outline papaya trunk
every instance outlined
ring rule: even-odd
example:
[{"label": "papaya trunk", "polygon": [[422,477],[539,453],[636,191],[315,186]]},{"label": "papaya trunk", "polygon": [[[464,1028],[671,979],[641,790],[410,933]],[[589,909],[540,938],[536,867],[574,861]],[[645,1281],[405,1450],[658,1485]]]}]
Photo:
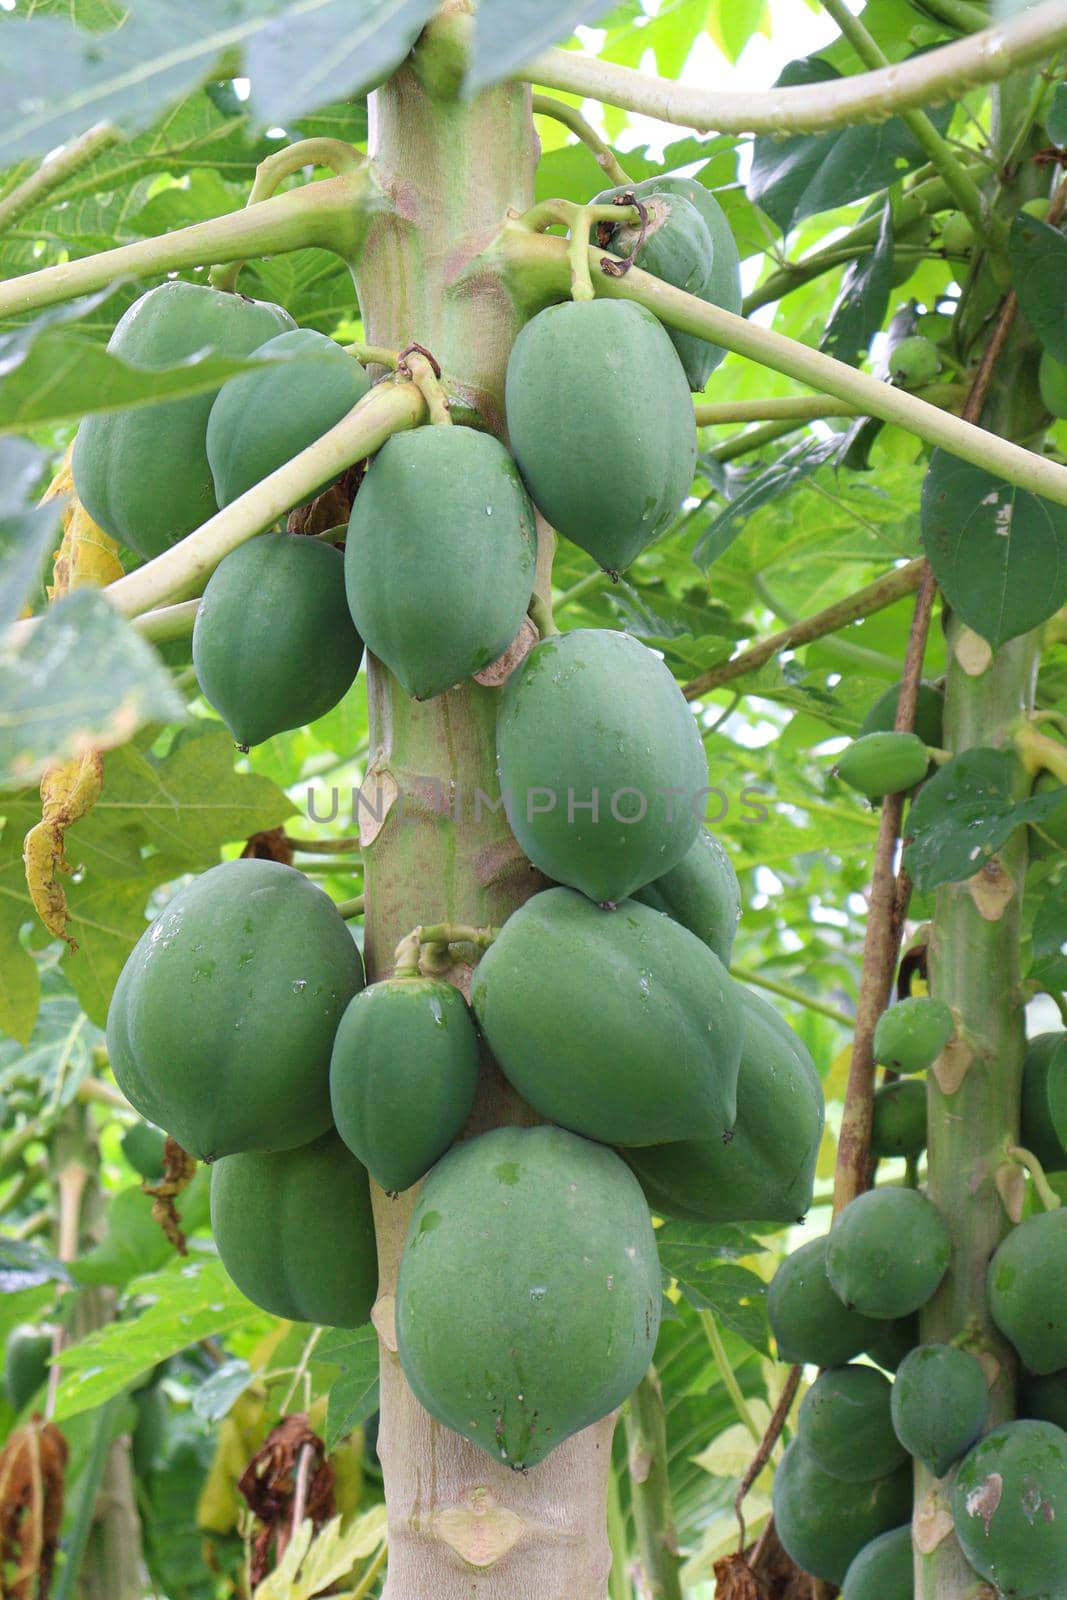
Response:
[{"label": "papaya trunk", "polygon": [[[394,348],[417,340],[461,383],[490,426],[502,432],[504,368],[519,320],[500,280],[466,268],[496,233],[509,207],[521,211],[532,203],[536,144],[527,89],[507,84],[464,101],[431,91],[406,67],[371,98],[371,160],[393,209],[375,223],[357,268],[367,339]],[[392,1296],[413,1194],[394,1199],[375,1193],[381,1285],[375,1317],[381,1344],[381,1417],[378,1447],[385,1476],[389,1523],[388,1600],[604,1600],[610,1563],[605,1513],[613,1420],[606,1420],[565,1443],[528,1475],[510,1472],[470,1443],[436,1424],[419,1406],[405,1383],[395,1350]],[[376,660],[368,660],[371,756],[361,816],[366,882],[366,957],[370,979],[390,973],[397,941],[419,923],[498,924],[542,882],[520,853],[501,810],[496,810],[495,690],[471,683],[422,703],[411,702]],[[475,1112],[475,1127],[531,1119],[486,1061]],[[448,976],[465,988],[470,971],[456,967]],[[544,549],[540,571],[546,575],[550,551]]]},{"label": "papaya trunk", "polygon": [[[990,1256],[1011,1225],[1012,1181],[1004,1152],[1018,1136],[1024,1043],[1024,997],[1020,964],[1021,910],[1027,859],[1026,829],[1020,829],[973,879],[939,889],[929,942],[930,991],[950,1006],[956,1015],[957,1039],[938,1059],[928,1076],[928,1192],[948,1224],[953,1244],[952,1264],[938,1293],[920,1315],[923,1342],[963,1341],[982,1361],[989,1386],[991,1427],[1015,1415],[1016,1357],[990,1321],[985,1274]],[[984,669],[971,648],[976,639],[950,614],[947,625],[946,744],[953,754],[975,746],[1010,748],[1013,731],[1033,704],[1039,636],[1017,637],[995,652]],[[971,1600],[988,1592],[965,1560],[953,1532],[949,1495],[954,1472],[941,1482],[916,1463],[915,1533],[915,1600]],[[997,362],[982,417],[984,427],[1032,446],[1046,418],[1035,399],[1038,350],[1027,325],[1017,318]],[[989,322],[1003,296],[988,266],[979,266],[965,289],[964,333],[974,328],[972,355],[979,356],[989,338]],[[1029,85],[1009,81],[996,95],[995,140],[1002,152],[1012,148],[1026,110]],[[1032,192],[1038,169],[1024,161],[1000,200],[1006,216]],[[1017,795],[1024,797],[1029,783],[1020,763],[1017,773]],[[1015,1197],[1021,1200],[1022,1174],[1015,1169]]]}]

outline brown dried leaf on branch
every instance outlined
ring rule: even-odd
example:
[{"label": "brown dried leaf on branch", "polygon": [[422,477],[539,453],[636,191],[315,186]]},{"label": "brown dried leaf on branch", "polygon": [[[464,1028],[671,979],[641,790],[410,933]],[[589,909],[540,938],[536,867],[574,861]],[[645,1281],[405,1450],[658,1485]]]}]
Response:
[{"label": "brown dried leaf on branch", "polygon": [[0,1592],[8,1600],[47,1600],[51,1586],[64,1502],[64,1473],[69,1449],[61,1431],[35,1413],[29,1423],[11,1433],[0,1455]]},{"label": "brown dried leaf on branch", "polygon": [[[772,1522],[761,1538],[743,1553],[734,1553],[716,1562],[714,1569],[716,1580],[715,1600],[813,1600],[812,1578],[798,1568],[782,1547]],[[817,1600],[825,1600],[826,1595],[835,1594],[837,1590],[827,1589],[819,1592]]]},{"label": "brown dried leaf on branch", "polygon": [[176,1197],[182,1193],[192,1180],[197,1170],[197,1161],[172,1138],[168,1136],[164,1146],[164,1174],[157,1183],[144,1182],[141,1186],[144,1193],[153,1198],[152,1217],[162,1228],[168,1240],[180,1255],[187,1255],[187,1244],[175,1203]]},{"label": "brown dried leaf on branch", "polygon": [[[270,1552],[273,1544],[275,1565],[281,1561],[296,1526],[306,1518],[318,1528],[334,1514],[334,1473],[321,1439],[310,1429],[306,1415],[296,1414],[284,1418],[270,1433],[260,1450],[253,1456],[238,1483],[239,1490],[262,1525],[253,1542],[249,1579],[253,1591],[270,1570]],[[308,1452],[301,1482],[301,1457],[306,1448]],[[297,1506],[298,1492],[303,1498],[302,1506]]]},{"label": "brown dried leaf on branch", "polygon": [[104,776],[102,758],[97,750],[89,751],[47,771],[41,779],[42,820],[25,835],[23,850],[27,886],[40,919],[50,933],[66,940],[72,953],[77,950],[77,944],[68,934],[69,910],[65,892],[58,875],[72,871],[65,854],[66,830],[89,812],[102,792]]},{"label": "brown dried leaf on branch", "polygon": [[293,847],[283,826],[253,834],[248,838],[241,854],[242,859],[252,859],[271,860],[289,866],[293,864]]}]

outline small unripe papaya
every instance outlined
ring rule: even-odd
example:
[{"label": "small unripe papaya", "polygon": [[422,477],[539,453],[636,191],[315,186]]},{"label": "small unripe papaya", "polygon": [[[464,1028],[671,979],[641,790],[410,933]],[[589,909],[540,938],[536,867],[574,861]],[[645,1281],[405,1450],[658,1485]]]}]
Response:
[{"label": "small unripe papaya", "polygon": [[921,739],[912,733],[887,732],[866,734],[855,740],[838,758],[834,771],[840,779],[871,799],[880,799],[887,795],[909,790],[922,781],[927,771],[928,758],[926,748]]},{"label": "small unripe papaya", "polygon": [[916,320],[914,330],[916,334],[931,340],[939,346],[945,346],[950,342],[954,324],[953,316],[940,310],[922,313]]},{"label": "small unripe papaya", "polygon": [[873,1045],[875,1063],[900,1073],[909,1074],[925,1071],[931,1066],[954,1035],[955,1024],[952,1012],[945,1003],[931,996],[914,996],[903,999],[882,1013],[876,1026]]},{"label": "small unripe papaya", "polygon": [[775,1473],[773,1485],[773,1509],[775,1529],[786,1552],[803,1571],[840,1586],[852,1561],[873,1538],[898,1526],[910,1515],[912,1473],[906,1463],[888,1475],[869,1481],[853,1480],[847,1483],[822,1471],[798,1437],[788,1446]]},{"label": "small unripe papaya", "polygon": [[[921,682],[918,687],[913,732],[928,746],[939,748],[944,744],[943,726],[944,693],[933,684]],[[895,732],[895,720],[902,685],[898,682],[883,692],[867,711],[858,733],[863,736],[876,732]]]},{"label": "small unripe papaya", "polygon": [[862,1193],[838,1214],[828,1236],[826,1271],[832,1288],[845,1306],[872,1318],[898,1318],[916,1311],[932,1297],[948,1268],[951,1250],[949,1232],[937,1208],[922,1194],[908,1188],[882,1188]]},{"label": "small unripe papaya", "polygon": [[1020,208],[1023,213],[1042,221],[1046,220],[1050,205],[1049,196],[1033,198],[1024,202]]},{"label": "small unripe papaya", "polygon": [[823,1372],[804,1396],[797,1418],[797,1436],[823,1472],[843,1481],[868,1481],[885,1476],[904,1462],[907,1452],[894,1433],[890,1408],[892,1386],[884,1375],[868,1364],[848,1364]]},{"label": "small unripe papaya", "polygon": [[838,1366],[865,1350],[869,1341],[878,1334],[878,1323],[845,1307],[832,1288],[826,1272],[827,1236],[822,1236],[796,1248],[779,1265],[767,1292],[767,1310],[780,1361],[828,1367]]},{"label": "small unripe papaya", "polygon": [[351,618],[344,587],[344,558],[332,545],[301,535],[271,533],[252,538],[225,557],[209,580],[193,628],[193,662],[204,697],[221,713],[241,750],[260,743],[280,732],[312,723],[333,708],[353,684],[364,650]]},{"label": "small unripe papaya", "polygon": [[1028,1040],[1024,1060],[1022,1094],[1020,1139],[1023,1146],[1034,1153],[1048,1173],[1067,1170],[1067,1033],[1061,1030],[1040,1035]]},{"label": "small unripe papaya", "polygon": [[912,1541],[911,1525],[908,1523],[879,1536],[864,1546],[849,1566],[841,1592],[841,1600],[914,1600],[914,1553]]},{"label": "small unripe papaya", "polygon": [[877,1158],[902,1157],[910,1160],[918,1157],[927,1146],[927,1097],[925,1085],[918,1081],[902,1080],[880,1086],[875,1092],[870,1146],[871,1154]]},{"label": "small unripe papaya", "polygon": [[891,377],[906,389],[919,388],[934,381],[942,366],[937,345],[930,339],[921,335],[913,335],[897,343],[890,352],[888,364]]},{"label": "small unripe papaya", "polygon": [[975,243],[974,229],[970,221],[963,212],[955,211],[944,220],[941,231],[941,246],[947,256],[965,256],[969,254]]},{"label": "small unripe papaya", "polygon": [[1059,361],[1046,349],[1041,356],[1039,366],[1039,384],[1042,401],[1052,415],[1058,418],[1067,418],[1067,364]]},{"label": "small unripe papaya", "polygon": [[396,977],[371,985],[353,998],[340,1022],[331,1059],[331,1101],[335,1123],[343,1140],[385,1190],[398,1193],[416,1183],[459,1135],[471,1109],[477,1084],[479,1056],[477,1035],[465,999],[453,985],[426,977]]},{"label": "small unripe papaya", "polygon": [[987,1273],[987,1290],[990,1313],[999,1330],[1017,1351],[1024,1365],[1037,1374],[1047,1374],[1067,1366],[1067,1306],[1062,1289],[1067,1273],[1067,1208],[1062,1207],[1026,1218],[1006,1235],[991,1258]]},{"label": "small unripe papaya", "polygon": [[5,1396],[14,1410],[19,1413],[46,1383],[52,1357],[53,1339],[51,1332],[35,1326],[20,1324],[11,1329],[4,1346],[3,1383]]},{"label": "small unripe papaya", "polygon": [[741,911],[740,888],[735,869],[723,846],[707,828],[701,828],[688,852],[670,871],[634,892],[633,898],[664,912],[696,934],[725,964],[729,964]]},{"label": "small unripe papaya", "polygon": [[[212,406],[207,425],[206,448],[219,507],[228,504],[326,433],[370,390],[370,379],[363,366],[329,337],[305,327],[277,335],[254,352],[255,359],[276,361],[259,372],[244,373],[224,384]],[[316,360],[277,361],[280,356],[299,357],[316,356]],[[314,489],[303,497],[306,501],[315,497]]]},{"label": "small unripe papaya", "polygon": [[164,1175],[164,1160],[165,1135],[158,1129],[143,1121],[139,1121],[125,1131],[121,1139],[122,1150],[131,1167],[145,1179],[156,1181]]},{"label": "small unripe papaya", "polygon": [[924,1344],[911,1351],[900,1364],[892,1389],[891,1402],[892,1423],[897,1437],[908,1453],[922,1462],[935,1477],[944,1477],[952,1466],[972,1446],[986,1424],[989,1409],[986,1379],[980,1363],[967,1351],[944,1344]]}]

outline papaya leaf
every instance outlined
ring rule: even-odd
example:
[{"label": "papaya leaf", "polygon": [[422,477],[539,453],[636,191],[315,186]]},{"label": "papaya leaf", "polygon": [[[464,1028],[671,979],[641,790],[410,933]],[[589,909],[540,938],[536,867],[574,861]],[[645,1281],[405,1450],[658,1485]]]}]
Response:
[{"label": "papaya leaf", "polygon": [[304,0],[300,3],[272,8],[280,13],[251,36],[245,51],[245,66],[251,81],[251,107],[261,126],[281,124],[344,96],[361,96],[392,74],[408,54],[422,28],[437,9],[436,0],[365,0],[356,8],[347,0]]},{"label": "papaya leaf", "polygon": [[823,440],[806,440],[793,446],[755,476],[712,520],[700,537],[693,552],[693,561],[704,570],[718,560],[740,535],[749,517],[769,502],[777,502],[829,461],[836,459],[842,445],[841,435]]},{"label": "papaya leaf", "polygon": [[70,1276],[66,1266],[53,1258],[36,1243],[0,1237],[0,1295],[18,1295],[46,1284],[70,1284]]},{"label": "papaya leaf", "polygon": [[675,1279],[682,1294],[694,1308],[709,1310],[750,1345],[764,1354],[768,1352],[766,1315],[763,1303],[767,1285],[753,1272],[736,1264],[722,1265],[760,1252],[764,1246],[736,1225],[711,1226],[671,1222],[656,1230],[663,1271]]},{"label": "papaya leaf", "polygon": [[1018,825],[1041,820],[1064,801],[1064,788],[1019,802],[1013,792],[1019,768],[1012,753],[978,746],[954,757],[923,784],[908,814],[904,865],[920,892],[927,893],[944,884],[970,879],[1004,845]]},{"label": "papaya leaf", "polygon": [[56,1398],[55,1420],[59,1421],[99,1405],[132,1384],[166,1358],[203,1339],[224,1333],[259,1314],[233,1284],[218,1258],[198,1255],[176,1260],[161,1271],[131,1280],[126,1292],[126,1306],[138,1308],[129,1315],[96,1330],[81,1341],[65,1349],[60,1359],[62,1374]]},{"label": "papaya leaf", "polygon": [[770,15],[767,0],[712,0],[708,18],[708,31],[726,58],[735,64],[752,36],[756,33],[770,36]]},{"label": "papaya leaf", "polygon": [[53,501],[41,506],[27,506],[26,501],[39,479],[43,455],[26,441],[18,439],[0,439],[0,629],[5,628],[19,616],[25,606],[40,596],[40,577],[51,543],[60,537],[61,503]]},{"label": "papaya leaf", "polygon": [[315,1351],[314,1366],[328,1365],[341,1369],[330,1384],[325,1435],[326,1450],[331,1451],[360,1424],[377,1410],[379,1402],[379,1352],[377,1334],[372,1324],[368,1323],[354,1329],[332,1329],[320,1340]]},{"label": "papaya leaf", "polygon": [[577,26],[591,23],[610,8],[611,0],[481,0],[476,16],[472,56],[464,90],[469,94],[501,80],[546,47],[568,39]]},{"label": "papaya leaf", "polygon": [[312,1600],[313,1596],[334,1591],[335,1587],[353,1568],[373,1555],[387,1538],[385,1504],[376,1504],[346,1524],[339,1515],[316,1532],[310,1519],[304,1521],[293,1537],[277,1567],[255,1588],[253,1600]]},{"label": "papaya leaf", "polygon": [[247,1360],[234,1358],[226,1361],[216,1369],[192,1395],[192,1410],[201,1420],[211,1423],[221,1420],[230,1410],[237,1399],[256,1378]]},{"label": "papaya leaf", "polygon": [[1013,281],[1021,309],[1044,348],[1059,362],[1067,364],[1067,326],[1063,314],[1063,285],[1067,269],[1067,238],[1056,228],[1023,212],[1017,212],[1008,237]]},{"label": "papaya leaf", "polygon": [[[801,134],[782,140],[766,134],[755,138],[748,194],[784,232],[805,218],[863,198],[899,180],[926,160],[923,150],[899,116],[878,124],[866,124],[826,134]],[[779,77],[776,86],[812,84],[840,79],[837,69],[817,56],[791,62]],[[952,105],[929,111],[932,120],[943,133],[952,117]]]},{"label": "papaya leaf", "polygon": [[866,352],[874,335],[881,327],[888,307],[892,281],[894,244],[891,206],[887,200],[883,208],[878,238],[872,251],[852,263],[846,268],[819,347],[823,351],[850,365],[855,365]]},{"label": "papaya leaf", "polygon": [[[1057,990],[1067,989],[1067,883],[1062,882],[1047,887],[1037,910],[1032,931],[1032,947],[1029,971],[1030,977]],[[1061,799],[1067,795],[1067,790],[1061,788],[1056,792]]]},{"label": "papaya leaf", "polygon": [[[75,1097],[81,1082],[92,1070],[92,1050],[103,1041],[101,1033],[88,1019],[54,966],[45,971],[41,986],[43,993],[39,1012],[35,1003],[36,1019],[25,1048],[18,1048],[13,1039],[0,1040],[0,1095],[10,1108],[13,1091],[19,1088],[32,1094],[41,1126],[47,1126]],[[5,951],[1,965],[8,961]]]},{"label": "papaya leaf", "polygon": [[37,620],[32,631],[17,647],[0,654],[0,699],[6,710],[0,733],[0,788],[18,787],[40,776],[47,766],[92,746],[103,750],[124,743],[144,724],[185,719],[185,704],[155,652],[97,591],[82,589],[67,595]]},{"label": "papaya leaf", "polygon": [[1009,484],[981,469],[935,448],[924,479],[921,500],[923,545],[940,588],[959,618],[996,648],[1050,618],[1067,599],[1067,509]]}]

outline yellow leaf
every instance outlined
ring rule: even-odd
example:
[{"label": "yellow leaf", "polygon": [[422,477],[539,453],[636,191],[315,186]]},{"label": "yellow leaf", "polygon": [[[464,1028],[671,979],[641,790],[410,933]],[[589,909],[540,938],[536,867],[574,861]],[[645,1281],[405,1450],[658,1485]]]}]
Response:
[{"label": "yellow leaf", "polygon": [[[739,1422],[729,1427],[701,1452],[692,1458],[695,1464],[714,1476],[726,1478],[740,1478],[748,1468],[756,1449],[753,1437],[746,1426]],[[770,1408],[760,1399],[752,1399],[747,1402],[754,1421],[762,1434],[770,1420]]]},{"label": "yellow leaf", "polygon": [[41,781],[42,819],[24,838],[24,861],[27,885],[34,905],[43,924],[54,936],[66,939],[72,952],[78,948],[67,933],[69,917],[67,899],[58,875],[71,870],[65,856],[65,831],[90,810],[100,795],[103,785],[103,765],[99,752],[91,749],[83,755],[46,771]]},{"label": "yellow leaf", "polygon": [[72,445],[68,450],[61,466],[42,497],[42,502],[65,496],[67,503],[62,515],[64,533],[61,545],[54,555],[54,584],[47,590],[50,603],[79,587],[102,587],[123,576],[118,544],[93,521],[76,496],[71,470]]},{"label": "yellow leaf", "polygon": [[312,1600],[313,1596],[336,1585],[354,1566],[370,1557],[380,1548],[386,1537],[386,1507],[378,1504],[346,1526],[339,1515],[325,1525],[313,1540],[311,1520],[305,1521],[290,1542],[283,1559],[278,1566],[255,1590],[254,1600]]}]

